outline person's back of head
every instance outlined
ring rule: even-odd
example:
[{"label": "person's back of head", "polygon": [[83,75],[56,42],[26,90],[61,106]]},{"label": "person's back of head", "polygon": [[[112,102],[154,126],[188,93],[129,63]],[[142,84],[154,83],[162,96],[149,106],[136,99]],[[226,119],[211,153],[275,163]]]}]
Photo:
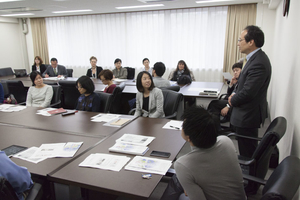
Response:
[{"label": "person's back of head", "polygon": [[189,137],[190,142],[195,146],[199,148],[203,148],[206,149],[211,147],[216,143],[217,135],[217,121],[214,116],[202,107],[198,106],[192,106],[192,107],[185,109],[183,116],[183,123],[182,127],[184,135]]},{"label": "person's back of head", "polygon": [[166,68],[164,64],[165,63],[160,62],[156,62],[154,65],[153,69],[155,70],[156,75],[160,77],[164,75],[163,74],[165,73]]}]

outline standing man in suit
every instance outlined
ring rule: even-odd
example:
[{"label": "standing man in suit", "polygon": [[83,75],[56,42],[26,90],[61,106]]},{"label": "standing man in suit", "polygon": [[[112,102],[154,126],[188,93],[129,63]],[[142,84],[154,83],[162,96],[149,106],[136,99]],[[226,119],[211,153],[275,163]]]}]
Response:
[{"label": "standing man in suit", "polygon": [[[271,76],[271,65],[268,56],[260,49],[264,44],[264,34],[260,28],[256,26],[247,26],[241,33],[240,37],[238,40],[238,45],[240,52],[246,54],[246,61],[238,80],[238,86],[228,100],[230,105],[234,107],[233,108],[230,120],[231,124],[236,127],[236,133],[241,135],[257,137],[258,135],[258,129],[267,116],[267,99],[266,101],[267,91]],[[257,146],[257,141],[255,141],[244,139],[239,139],[238,143],[240,155],[251,158]]]},{"label": "standing man in suit", "polygon": [[48,66],[46,70],[43,74],[43,77],[47,78],[50,77],[56,77],[61,78],[59,77],[63,76],[67,77],[67,71],[65,67],[61,65],[58,65],[58,62],[56,58],[51,58],[51,66]]}]

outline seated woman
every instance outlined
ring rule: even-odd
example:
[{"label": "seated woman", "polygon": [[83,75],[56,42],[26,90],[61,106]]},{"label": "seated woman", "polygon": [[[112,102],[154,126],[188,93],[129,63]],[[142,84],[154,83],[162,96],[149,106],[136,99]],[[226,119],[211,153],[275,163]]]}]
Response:
[{"label": "seated woman", "polygon": [[26,105],[26,106],[41,107],[47,107],[50,105],[53,95],[53,89],[52,87],[48,85],[43,83],[43,79],[41,73],[37,71],[33,71],[30,75],[30,78],[33,84],[34,85],[30,87],[27,94]]},{"label": "seated woman", "polygon": [[135,116],[140,116],[152,118],[157,118],[164,117],[165,115],[163,110],[164,100],[162,92],[160,89],[155,87],[153,81],[152,77],[149,72],[143,71],[138,74],[136,86],[138,91],[136,95],[136,107]]},{"label": "seated woman", "polygon": [[100,67],[96,65],[97,63],[97,58],[93,56],[90,58],[91,68],[87,70],[86,76],[96,78],[98,78],[100,72],[103,70],[102,67]]},{"label": "seated woman", "polygon": [[106,69],[102,71],[101,71],[99,75],[99,76],[101,80],[104,85],[108,85],[107,86],[104,90],[105,93],[113,93],[114,90],[116,86],[113,82],[112,79],[113,79],[113,75],[112,71],[111,71],[107,69]]},{"label": "seated woman", "polygon": [[32,66],[32,72],[35,71],[37,71],[41,73],[42,75],[46,69],[46,67],[43,63],[43,61],[40,56],[36,56],[34,60],[34,64]]},{"label": "seated woman", "polygon": [[85,111],[100,112],[100,97],[94,92],[95,88],[93,81],[87,76],[82,76],[76,81],[77,88],[81,95],[78,99],[76,109],[77,110]]},{"label": "seated woman", "polygon": [[115,66],[115,69],[112,70],[113,74],[113,78],[126,79],[127,79],[127,75],[128,73],[126,68],[122,68],[122,63],[121,59],[117,58],[114,62]]},{"label": "seated woman", "polygon": [[178,63],[177,68],[175,70],[171,71],[170,76],[169,74],[168,80],[175,81],[177,81],[180,76],[182,75],[186,75],[191,76],[189,77],[193,80],[191,81],[195,81],[194,75],[193,75],[192,71],[190,71],[188,67],[185,62],[186,61],[180,60]]}]

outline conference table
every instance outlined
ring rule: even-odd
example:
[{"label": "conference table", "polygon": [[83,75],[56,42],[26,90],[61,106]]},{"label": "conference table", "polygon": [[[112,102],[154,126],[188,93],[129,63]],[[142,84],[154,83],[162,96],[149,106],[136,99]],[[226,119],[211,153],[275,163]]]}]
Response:
[{"label": "conference table", "polygon": [[122,168],[119,172],[82,167],[78,166],[85,158],[94,153],[102,153],[116,155],[123,155],[131,158],[135,157],[133,155],[117,153],[111,153],[108,149],[115,144],[115,140],[119,138],[126,133],[149,136],[154,136],[155,138],[149,145],[149,149],[144,156],[148,158],[153,150],[159,151],[170,152],[171,156],[168,158],[162,158],[173,161],[185,143],[181,136],[181,131],[179,130],[161,129],[170,120],[164,119],[152,119],[139,117],[117,132],[93,148],[87,151],[59,170],[49,174],[49,180],[58,183],[78,186],[85,189],[127,197],[131,199],[148,199],[155,188],[163,176],[162,175],[152,174],[152,179],[142,179],[142,172],[129,171]]}]

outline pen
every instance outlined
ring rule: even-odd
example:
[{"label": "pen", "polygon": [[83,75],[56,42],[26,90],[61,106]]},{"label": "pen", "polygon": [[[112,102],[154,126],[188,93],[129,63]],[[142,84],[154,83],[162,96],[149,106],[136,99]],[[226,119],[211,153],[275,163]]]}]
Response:
[{"label": "pen", "polygon": [[176,128],[174,129],[181,130],[179,129],[181,128],[170,125],[171,128]]}]

